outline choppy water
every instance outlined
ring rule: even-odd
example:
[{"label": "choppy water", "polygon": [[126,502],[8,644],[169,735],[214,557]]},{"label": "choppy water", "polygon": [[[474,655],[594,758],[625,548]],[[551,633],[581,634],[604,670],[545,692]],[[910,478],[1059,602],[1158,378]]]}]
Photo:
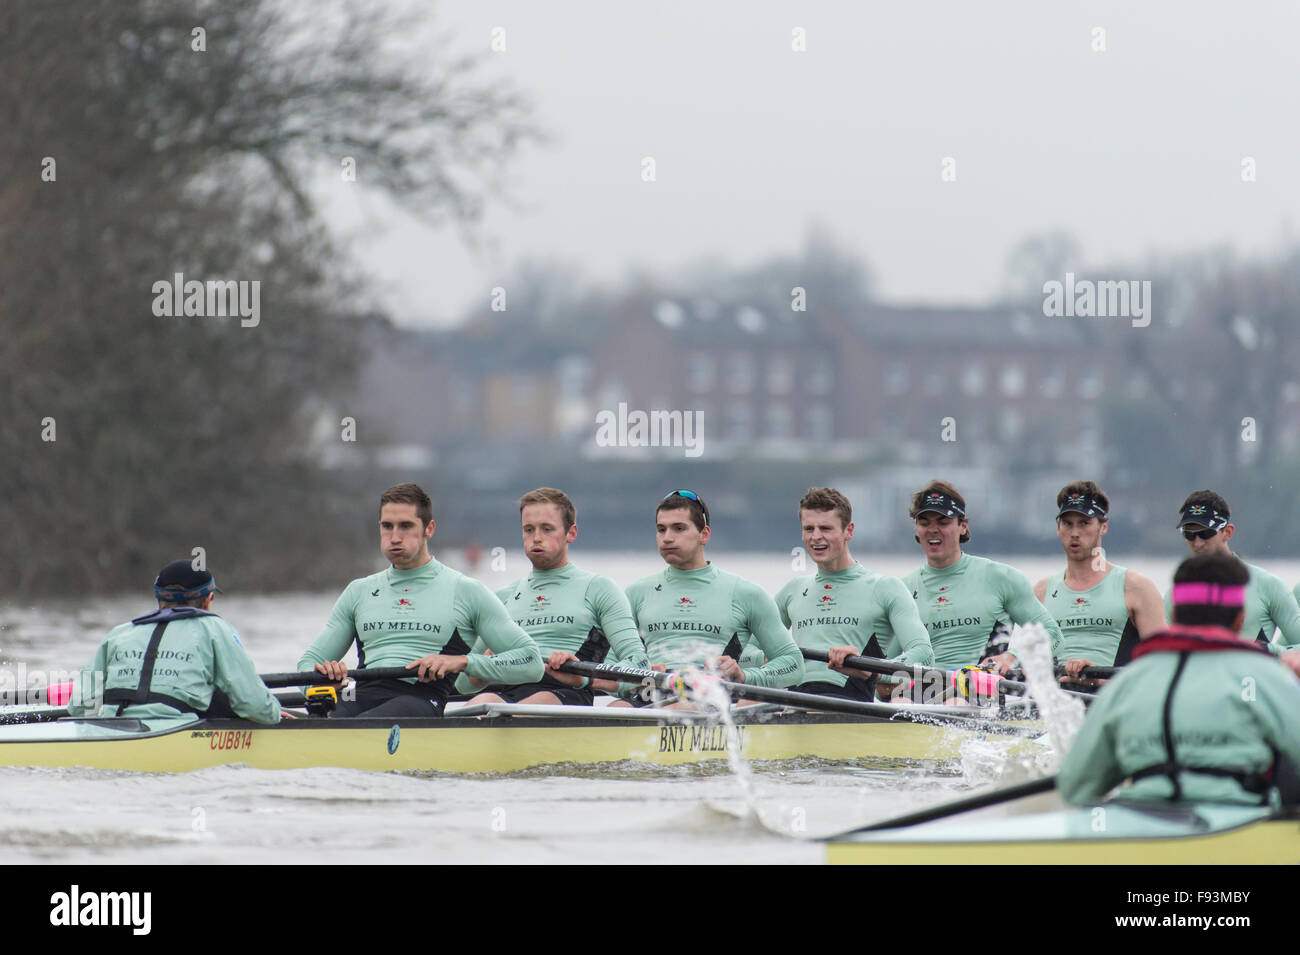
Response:
[{"label": "choppy water", "polygon": [[[7,862],[215,864],[317,862],[326,852],[333,863],[443,862],[816,863],[824,854],[813,839],[984,788],[1026,779],[1029,770],[998,741],[970,742],[948,774],[910,770],[882,770],[811,761],[756,768],[750,780],[759,819],[753,819],[735,777],[715,766],[706,776],[667,770],[562,767],[512,776],[377,773],[337,769],[266,771],[233,766],[172,775],[75,770],[0,769],[0,851]],[[79,669],[110,627],[151,608],[147,586],[138,597],[0,605],[0,664],[45,671]],[[237,627],[262,672],[290,670],[326,618],[337,593],[289,595],[225,595],[214,607]],[[792,574],[788,559],[720,554],[715,562],[775,592]],[[623,585],[662,566],[654,554],[600,556],[586,562],[575,552],[577,563],[607,574]],[[481,568],[477,575],[494,588],[527,571],[522,556],[512,555],[504,572]],[[875,569],[900,575],[920,562],[907,556],[863,561]],[[1164,588],[1174,561],[1133,561]],[[1058,561],[1010,559],[1032,578],[1056,570]],[[1300,575],[1300,565],[1269,567],[1288,581]]]}]

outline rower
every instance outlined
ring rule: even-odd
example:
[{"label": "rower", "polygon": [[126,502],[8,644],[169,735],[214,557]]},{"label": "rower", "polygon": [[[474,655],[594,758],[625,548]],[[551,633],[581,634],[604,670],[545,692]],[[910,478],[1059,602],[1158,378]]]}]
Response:
[{"label": "rower", "polygon": [[792,578],[776,596],[777,609],[800,649],[826,651],[831,662],[805,661],[807,681],[797,687],[797,691],[866,700],[874,699],[875,675],[844,666],[845,657],[857,654],[900,661],[900,668],[913,665],[931,666],[935,660],[929,637],[903,581],[868,570],[853,558],[848,547],[854,532],[850,501],[835,488],[811,487],[799,502],[798,512],[804,548],[818,567],[817,574]]},{"label": "rower", "polygon": [[[544,668],[536,644],[507,614],[504,607],[484,584],[436,561],[429,552],[428,543],[435,531],[430,498],[418,485],[403,482],[381,494],[379,523],[382,552],[392,565],[388,570],[350,582],[336,603],[326,625],[299,661],[298,669],[314,669],[342,685],[348,669],[341,659],[355,641],[360,667],[403,667],[413,671],[410,679],[368,681],[357,686],[354,699],[343,698],[330,717],[440,716],[458,673],[508,685],[540,680]],[[495,655],[469,654],[470,648],[479,639]]]},{"label": "rower", "polygon": [[[683,489],[668,492],[656,508],[656,531],[659,553],[668,566],[664,571],[637,581],[627,589],[630,605],[654,669],[672,670],[712,663],[723,680],[767,687],[788,687],[804,682],[804,658],[781,621],[773,598],[754,583],[718,569],[704,558],[712,530],[708,508],[695,491]],[[740,657],[751,642],[757,646],[754,663],[741,666]],[[636,703],[649,702],[643,694]]]},{"label": "rower", "polygon": [[912,496],[909,516],[914,520],[915,536],[926,558],[926,564],[902,579],[918,606],[921,619],[929,632],[937,667],[948,669],[983,663],[994,665],[1004,675],[1017,660],[1000,642],[1011,624],[1039,623],[1048,631],[1055,649],[1063,640],[1057,623],[1036,598],[1027,577],[1012,567],[985,558],[964,554],[961,545],[971,540],[964,497],[949,483],[935,480]]},{"label": "rower", "polygon": [[1295,768],[1300,765],[1300,682],[1249,636],[1241,636],[1251,570],[1234,556],[1215,549],[1186,559],[1173,575],[1173,625],[1139,642],[1130,664],[1100,690],[1062,766],[1056,783],[1062,795],[1074,804],[1096,800],[1125,780],[1132,783],[1121,791],[1124,799],[1277,804],[1278,790],[1294,792],[1297,782]]},{"label": "rower", "polygon": [[[540,682],[495,687],[472,698],[471,703],[503,702],[533,704],[592,705],[594,688],[617,694],[621,684],[630,694],[636,686],[609,680],[594,680],[557,670],[569,659],[601,663],[612,648],[614,666],[644,669],[650,666],[625,594],[610,578],[581,570],[568,561],[568,548],[577,538],[576,508],[570,498],[559,489],[544,487],[526,493],[519,502],[524,551],[534,570],[496,593],[514,621],[534,639],[548,665]],[[471,651],[481,653],[485,646],[480,638]],[[464,677],[470,685],[482,682]]]},{"label": "rower", "polygon": [[1067,560],[1065,570],[1035,583],[1034,594],[1058,623],[1064,638],[1054,657],[1066,667],[1061,683],[1095,686],[1097,681],[1081,680],[1080,673],[1087,666],[1121,666],[1127,664],[1138,640],[1166,626],[1165,608],[1155,584],[1146,576],[1109,562],[1101,542],[1108,530],[1109,497],[1092,481],[1074,481],[1058,491],[1056,529]]},{"label": "rower", "polygon": [[153,584],[159,609],[113,628],[76,679],[68,706],[68,714],[149,718],[241,717],[260,723],[274,723],[289,716],[259,678],[254,664],[231,625],[211,610],[214,595],[221,592],[208,569],[196,569],[190,560],[182,559],[166,564]]},{"label": "rower", "polygon": [[[1258,566],[1245,563],[1251,577],[1246,592],[1245,613],[1241,636],[1257,640],[1275,654],[1291,648],[1300,649],[1300,607],[1296,598],[1278,578]],[[1192,554],[1213,553],[1234,556],[1228,544],[1235,532],[1226,499],[1209,489],[1191,493],[1181,505],[1178,525]],[[1165,600],[1167,609],[1172,605],[1168,593]]]}]

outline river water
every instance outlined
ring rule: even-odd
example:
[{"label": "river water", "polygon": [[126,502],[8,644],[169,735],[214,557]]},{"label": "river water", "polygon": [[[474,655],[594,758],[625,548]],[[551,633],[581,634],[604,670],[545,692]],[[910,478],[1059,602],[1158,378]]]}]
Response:
[{"label": "river water", "polygon": [[[0,841],[7,862],[147,864],[311,863],[327,855],[333,863],[817,863],[823,859],[818,837],[1028,776],[1029,769],[1005,755],[1005,743],[970,741],[961,759],[938,773],[816,761],[755,767],[750,783],[760,819],[755,821],[735,776],[721,764],[702,774],[672,770],[585,769],[554,775],[465,776],[383,773],[335,769],[267,771],[235,766],[171,775],[78,770],[0,769]],[[138,597],[86,600],[48,599],[36,604],[0,603],[0,664],[31,670],[68,671],[81,667],[110,627],[152,608],[148,587]],[[214,608],[235,625],[262,672],[291,670],[326,618],[338,592],[322,594],[220,595]],[[749,578],[774,593],[793,573],[788,555],[712,555],[717,566]],[[623,586],[664,566],[654,553],[583,555],[574,551],[576,564],[607,574]],[[481,566],[474,573],[495,590],[528,571],[521,554],[508,554],[504,570]],[[915,555],[858,557],[870,568],[900,576],[920,564]],[[1060,559],[1002,558],[1034,579],[1059,569]],[[1157,559],[1130,562],[1166,589],[1175,560]],[[1275,562],[1266,566],[1289,584],[1300,576],[1300,562]],[[379,568],[359,567],[358,577]]]}]

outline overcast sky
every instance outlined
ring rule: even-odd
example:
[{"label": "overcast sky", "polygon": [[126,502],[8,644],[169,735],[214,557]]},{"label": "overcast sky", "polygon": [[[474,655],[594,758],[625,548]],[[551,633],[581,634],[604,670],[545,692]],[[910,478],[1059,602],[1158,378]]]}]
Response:
[{"label": "overcast sky", "polygon": [[[986,3],[712,2],[598,3],[592,0],[457,0],[431,6],[429,32],[451,33],[460,52],[483,51],[488,76],[504,78],[531,97],[551,144],[529,147],[511,166],[512,205],[492,204],[484,225],[485,247],[471,251],[455,229],[430,230],[364,188],[322,187],[323,210],[340,235],[354,239],[356,254],[394,318],[409,324],[445,322],[487,297],[520,260],[564,261],[597,282],[614,282],[634,267],[666,274],[710,258],[737,265],[799,250],[811,223],[821,224],[868,264],[881,298],[911,302],[977,302],[997,292],[1009,248],[1030,233],[1064,229],[1078,237],[1084,268],[1228,242],[1244,253],[1267,251],[1288,239],[1300,208],[1300,5],[1289,3]],[[506,52],[488,50],[494,27],[504,28]],[[657,182],[643,182],[641,162],[655,159]],[[1254,159],[1257,182],[1242,182],[1244,158]],[[806,30],[806,52],[792,51],[794,29]],[[956,182],[940,178],[946,157],[955,160]]]}]

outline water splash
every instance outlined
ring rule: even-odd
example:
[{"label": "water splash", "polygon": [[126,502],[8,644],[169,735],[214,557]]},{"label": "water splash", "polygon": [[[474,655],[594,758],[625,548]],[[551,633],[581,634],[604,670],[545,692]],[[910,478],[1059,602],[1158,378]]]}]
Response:
[{"label": "water splash", "polygon": [[1030,624],[1025,626],[1016,625],[1012,631],[1010,647],[1020,660],[1031,695],[1037,704],[1052,745],[1050,754],[1042,767],[1049,773],[1058,770],[1061,759],[1069,749],[1083,722],[1085,711],[1082,701],[1063,692],[1054,674],[1050,636],[1040,624]]},{"label": "water splash", "polygon": [[751,768],[741,753],[740,737],[731,713],[731,697],[718,675],[710,669],[702,671],[687,671],[683,675],[691,699],[704,705],[705,709],[722,722],[725,728],[726,750],[729,765],[738,785],[750,818],[759,820],[760,812]]}]

